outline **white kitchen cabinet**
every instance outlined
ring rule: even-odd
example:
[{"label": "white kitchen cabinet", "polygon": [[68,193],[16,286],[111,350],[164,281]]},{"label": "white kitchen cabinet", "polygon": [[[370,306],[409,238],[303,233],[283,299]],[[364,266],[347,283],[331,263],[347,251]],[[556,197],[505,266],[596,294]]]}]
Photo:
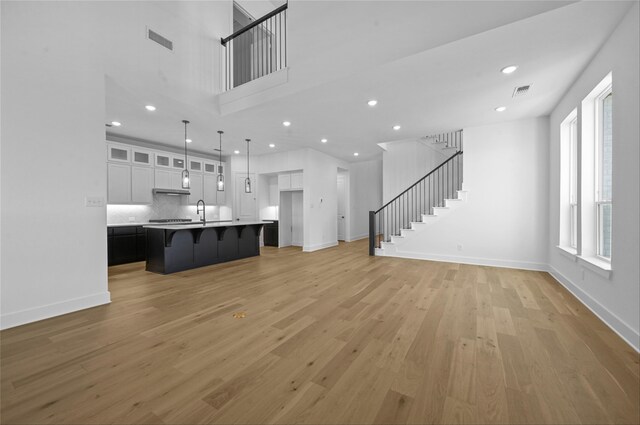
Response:
[{"label": "white kitchen cabinet", "polygon": [[112,144],[108,144],[108,159],[109,161],[125,163],[130,163],[131,152],[131,148],[124,146]]},{"label": "white kitchen cabinet", "polygon": [[159,169],[155,168],[155,181],[154,188],[171,189],[182,189],[181,183],[181,173],[175,171],[163,169]]},{"label": "white kitchen cabinet", "polygon": [[155,167],[158,168],[171,168],[171,156],[167,154],[159,153],[155,153]]},{"label": "white kitchen cabinet", "polygon": [[216,205],[217,200],[217,187],[216,189],[217,176],[214,174],[206,174],[206,172],[203,176],[203,199],[207,205]]},{"label": "white kitchen cabinet", "polygon": [[170,171],[170,188],[173,189],[183,189],[182,186],[182,177],[181,172],[174,171]]},{"label": "white kitchen cabinet", "polygon": [[203,161],[199,159],[193,158],[194,159],[190,158],[188,159],[189,163],[189,171],[191,172],[195,172],[199,173],[203,172]]},{"label": "white kitchen cabinet", "polygon": [[107,202],[110,204],[126,204],[131,203],[131,166],[126,164],[108,163],[108,193]]},{"label": "white kitchen cabinet", "polygon": [[155,169],[155,181],[154,186],[155,188],[170,189],[171,187],[171,171],[159,169]]},{"label": "white kitchen cabinet", "polygon": [[274,177],[269,179],[269,205],[272,206],[278,206],[279,204],[279,194],[278,181],[276,177]]},{"label": "white kitchen cabinet", "polygon": [[285,190],[303,190],[303,172],[295,172],[293,173],[283,173],[278,175],[278,188],[280,191]]},{"label": "white kitchen cabinet", "polygon": [[204,161],[203,163],[204,171],[205,173],[210,174],[215,174],[222,173],[224,176],[225,170],[226,163],[220,163],[216,161]]},{"label": "white kitchen cabinet", "polygon": [[301,172],[294,172],[296,173],[291,173],[291,179],[290,181],[292,190],[302,190],[303,188],[303,173]]},{"label": "white kitchen cabinet", "polygon": [[184,157],[180,156],[173,156],[172,159],[172,168],[175,169],[179,169],[183,170],[185,167]]},{"label": "white kitchen cabinet", "polygon": [[278,186],[279,190],[290,190],[291,188],[291,175],[290,173],[286,173],[284,174],[279,174],[278,177]]},{"label": "white kitchen cabinet", "polygon": [[148,167],[131,166],[131,202],[134,204],[151,204],[153,201],[153,196],[152,191],[154,187],[154,169]]},{"label": "white kitchen cabinet", "polygon": [[206,205],[218,205],[218,206],[226,204],[226,192],[229,188],[228,184],[225,184],[225,191],[217,191],[217,174],[204,174],[203,179],[203,184],[204,198]]},{"label": "white kitchen cabinet", "polygon": [[132,148],[131,153],[131,160],[132,164],[139,166],[146,166],[150,167],[153,166],[153,156],[154,156],[152,152],[147,150]]},{"label": "white kitchen cabinet", "polygon": [[189,205],[196,205],[198,201],[202,199],[204,200],[203,195],[203,176],[201,173],[197,173],[191,172],[190,175],[190,194],[188,198]]}]

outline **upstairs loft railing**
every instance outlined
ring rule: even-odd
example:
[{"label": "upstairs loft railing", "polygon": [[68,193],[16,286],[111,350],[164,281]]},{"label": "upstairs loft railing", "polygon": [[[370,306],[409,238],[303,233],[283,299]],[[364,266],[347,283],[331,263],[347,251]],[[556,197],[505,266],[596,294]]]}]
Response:
[{"label": "upstairs loft railing", "polygon": [[461,130],[454,131],[448,132],[426,136],[427,140],[434,144],[443,144],[445,148],[455,148],[455,151],[462,151],[463,131]]},{"label": "upstairs loft railing", "polygon": [[432,139],[432,143],[445,143],[446,148],[455,148],[455,153],[404,191],[377,210],[369,212],[369,255],[375,255],[375,249],[380,248],[382,242],[389,242],[392,236],[399,236],[402,229],[411,229],[411,222],[423,222],[422,215],[432,214],[432,208],[445,206],[445,199],[456,199],[458,190],[462,190],[463,168],[463,155],[462,130],[426,137]]},{"label": "upstairs loft railing", "polygon": [[226,91],[261,77],[285,68],[287,64],[287,12],[288,4],[284,4],[271,12],[238,30],[229,36],[221,40],[224,56],[224,90]]}]

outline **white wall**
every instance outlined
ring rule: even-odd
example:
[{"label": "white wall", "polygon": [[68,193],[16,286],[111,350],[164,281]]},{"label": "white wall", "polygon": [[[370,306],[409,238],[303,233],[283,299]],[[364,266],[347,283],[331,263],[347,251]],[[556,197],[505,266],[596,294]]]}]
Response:
[{"label": "white wall", "polygon": [[[205,4],[194,2],[42,2],[2,1],[1,5],[2,57],[2,97],[1,220],[1,278],[0,326],[4,328],[108,302],[106,235],[106,208],[85,208],[84,201],[87,196],[101,197],[106,203],[105,102],[105,74],[115,78],[118,82],[144,93],[160,85],[164,92],[150,101],[161,101],[166,96],[182,102],[194,92],[213,94],[221,89],[218,78],[220,45],[216,39],[229,33],[231,2],[212,2]],[[147,25],[172,38],[178,47],[170,54],[145,39],[144,30]],[[198,98],[202,104],[211,102],[209,94]],[[198,110],[198,105],[184,105],[186,109]]]},{"label": "white wall", "polygon": [[0,291],[2,295],[0,326],[6,328],[60,314],[109,302],[110,297],[107,286],[106,208],[85,208],[85,196],[99,197],[106,202],[106,168],[104,134],[104,73],[92,39],[87,35],[92,33],[97,18],[91,3],[2,2],[1,127],[2,152],[1,165],[2,178],[1,243],[3,247]]},{"label": "white wall", "polygon": [[425,142],[413,139],[384,144],[383,159],[383,198],[385,203],[391,200],[444,161],[447,157],[441,152],[427,146]]},{"label": "white wall", "polygon": [[349,177],[350,185],[350,234],[347,236],[350,241],[368,237],[369,226],[368,224],[369,216],[369,211],[375,211],[383,205],[382,201],[383,167],[382,160],[377,160],[358,162],[350,164]]},{"label": "white wall", "polygon": [[548,118],[542,117],[464,129],[464,187],[468,192],[468,200],[435,223],[397,247],[404,255],[410,257],[541,270],[546,270],[547,257],[548,195]]},{"label": "white wall", "polygon": [[[640,178],[638,162],[640,157],[638,124],[640,107],[639,24],[639,7],[637,1],[615,31],[554,109],[550,117],[550,134],[549,237],[549,263],[552,274],[635,348],[640,349],[639,329],[640,325],[640,275],[639,186]],[[563,255],[557,247],[559,239],[560,123],[611,70],[613,75],[614,104],[613,117],[614,144],[613,149],[613,203],[612,272],[610,278],[606,278],[586,267],[572,256]]]}]

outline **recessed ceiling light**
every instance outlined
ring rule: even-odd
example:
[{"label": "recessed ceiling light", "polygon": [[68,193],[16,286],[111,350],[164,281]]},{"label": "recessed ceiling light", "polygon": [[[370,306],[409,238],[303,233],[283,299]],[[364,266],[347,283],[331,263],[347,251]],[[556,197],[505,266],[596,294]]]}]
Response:
[{"label": "recessed ceiling light", "polygon": [[378,101],[374,99],[367,101],[367,104],[372,107],[377,105]]},{"label": "recessed ceiling light", "polygon": [[274,148],[275,146],[275,144],[271,143],[273,144],[269,144],[270,149],[271,148]]},{"label": "recessed ceiling light", "polygon": [[186,143],[191,143],[192,141],[192,139],[187,139],[189,138],[185,139]]},{"label": "recessed ceiling light", "polygon": [[155,111],[156,109],[156,107],[152,105],[146,105],[145,108],[149,111]]},{"label": "recessed ceiling light", "polygon": [[240,154],[240,151],[238,150],[234,150],[234,154]]},{"label": "recessed ceiling light", "polygon": [[292,123],[288,121],[284,121],[282,124],[286,127],[290,126],[291,124]]},{"label": "recessed ceiling light", "polygon": [[511,66],[507,66],[501,69],[501,72],[505,74],[510,74],[516,71],[518,67],[515,65],[509,65]]},{"label": "recessed ceiling light", "polygon": [[111,123],[112,125],[117,127],[121,126],[121,123],[117,121],[112,121]]},{"label": "recessed ceiling light", "polygon": [[393,128],[393,130],[397,130],[396,131],[400,129],[402,127],[399,125],[394,125]]},{"label": "recessed ceiling light", "polygon": [[359,154],[360,153],[356,152],[352,155],[357,156],[359,156]]},{"label": "recessed ceiling light", "polygon": [[495,111],[500,112],[502,112],[506,110],[507,108],[504,106],[499,106],[501,107],[497,107],[496,106]]},{"label": "recessed ceiling light", "polygon": [[324,139],[321,139],[322,144],[323,143],[327,143],[328,140],[326,138],[322,138]]}]

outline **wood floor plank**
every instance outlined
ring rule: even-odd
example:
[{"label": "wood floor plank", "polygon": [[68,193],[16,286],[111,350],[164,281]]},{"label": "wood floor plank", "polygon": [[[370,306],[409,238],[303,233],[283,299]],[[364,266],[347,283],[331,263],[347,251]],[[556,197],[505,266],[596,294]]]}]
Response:
[{"label": "wood floor plank", "polygon": [[366,239],[307,254],[296,248],[262,248],[260,256],[164,276],[145,272],[142,262],[109,268],[109,287],[113,303],[0,332],[0,424],[54,423],[162,423],[379,424],[470,423],[494,424],[521,423],[640,423],[640,357],[632,349],[547,273],[490,267],[368,256]]}]

